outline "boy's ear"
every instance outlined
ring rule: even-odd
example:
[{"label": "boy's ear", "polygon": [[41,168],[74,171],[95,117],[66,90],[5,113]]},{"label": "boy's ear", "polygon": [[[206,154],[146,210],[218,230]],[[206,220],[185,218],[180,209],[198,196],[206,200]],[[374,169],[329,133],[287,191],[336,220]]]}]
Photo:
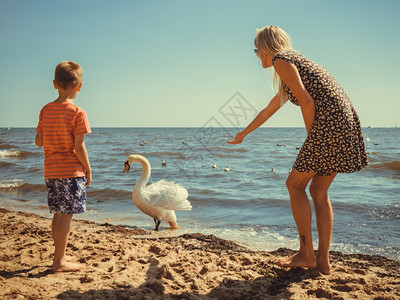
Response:
[{"label": "boy's ear", "polygon": [[53,80],[53,85],[55,89],[58,89],[58,86],[55,80]]},{"label": "boy's ear", "polygon": [[81,89],[83,83],[81,82],[77,87],[77,88],[78,93]]}]

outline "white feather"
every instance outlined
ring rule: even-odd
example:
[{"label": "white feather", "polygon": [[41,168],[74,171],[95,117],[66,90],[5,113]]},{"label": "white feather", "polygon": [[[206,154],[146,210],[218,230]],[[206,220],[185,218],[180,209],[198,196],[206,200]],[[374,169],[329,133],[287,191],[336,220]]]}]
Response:
[{"label": "white feather", "polygon": [[161,180],[153,184],[146,186],[142,191],[142,195],[146,201],[153,205],[164,209],[175,210],[191,210],[192,207],[187,199],[188,193],[186,189],[179,185],[169,181]]},{"label": "white feather", "polygon": [[135,162],[141,163],[143,170],[140,178],[134,187],[132,197],[134,204],[143,212],[147,214],[156,220],[169,222],[172,228],[177,228],[175,210],[191,210],[192,206],[188,200],[188,193],[186,189],[180,185],[173,182],[164,181],[164,179],[147,186],[146,185],[150,176],[151,170],[150,164],[145,157],[138,155],[130,155],[127,160],[130,166]]}]

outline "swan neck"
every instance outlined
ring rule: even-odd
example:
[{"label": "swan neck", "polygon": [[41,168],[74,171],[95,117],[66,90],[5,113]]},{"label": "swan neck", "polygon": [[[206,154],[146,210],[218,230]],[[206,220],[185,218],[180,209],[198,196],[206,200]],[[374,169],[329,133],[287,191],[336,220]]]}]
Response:
[{"label": "swan neck", "polygon": [[139,177],[138,185],[142,187],[144,187],[146,186],[149,179],[151,173],[151,169],[150,164],[146,161],[144,161],[140,160],[139,162],[142,166],[142,173],[140,179]]}]

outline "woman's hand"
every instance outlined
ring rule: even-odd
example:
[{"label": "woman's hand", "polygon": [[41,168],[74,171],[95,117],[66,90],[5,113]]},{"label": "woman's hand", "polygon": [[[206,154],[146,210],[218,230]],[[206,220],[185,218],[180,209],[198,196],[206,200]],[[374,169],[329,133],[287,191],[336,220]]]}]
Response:
[{"label": "woman's hand", "polygon": [[234,140],[231,140],[227,141],[227,143],[232,144],[238,144],[242,143],[243,140],[246,135],[242,132],[238,132],[237,135],[236,135]]}]

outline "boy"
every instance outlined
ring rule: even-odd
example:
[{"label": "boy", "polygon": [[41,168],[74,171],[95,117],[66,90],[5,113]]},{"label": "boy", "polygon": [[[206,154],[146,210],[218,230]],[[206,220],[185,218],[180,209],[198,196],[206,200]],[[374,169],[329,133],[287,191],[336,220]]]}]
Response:
[{"label": "boy", "polygon": [[44,174],[47,190],[50,213],[54,213],[52,223],[52,230],[55,248],[54,257],[52,268],[53,272],[69,272],[80,271],[84,266],[80,264],[69,262],[66,250],[70,229],[70,225],[73,214],[86,212],[86,187],[90,185],[92,178],[89,160],[84,141],[84,135],[91,132],[86,112],[77,106],[73,102],[82,86],[82,69],[78,64],[70,61],[65,61],[58,64],[55,70],[54,88],[58,90],[58,98],[44,106],[40,112],[35,141],[36,146],[43,147],[44,155]]}]

